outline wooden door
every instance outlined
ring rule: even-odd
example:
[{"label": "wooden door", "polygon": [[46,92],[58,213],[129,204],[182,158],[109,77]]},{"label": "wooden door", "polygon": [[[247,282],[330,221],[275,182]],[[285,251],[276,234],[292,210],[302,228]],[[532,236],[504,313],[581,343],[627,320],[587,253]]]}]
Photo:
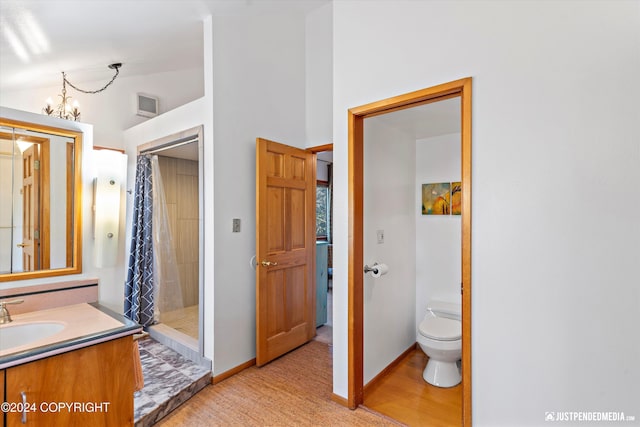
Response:
[{"label": "wooden door", "polygon": [[305,343],[315,336],[315,191],[316,169],[315,154],[296,148],[257,138],[256,179],[256,364],[260,366]]},{"label": "wooden door", "polygon": [[23,182],[22,186],[23,208],[23,240],[20,245],[23,251],[23,271],[33,271],[41,269],[39,252],[39,214],[40,210],[39,203],[40,197],[39,193],[40,171],[39,144],[33,144],[23,152]]}]

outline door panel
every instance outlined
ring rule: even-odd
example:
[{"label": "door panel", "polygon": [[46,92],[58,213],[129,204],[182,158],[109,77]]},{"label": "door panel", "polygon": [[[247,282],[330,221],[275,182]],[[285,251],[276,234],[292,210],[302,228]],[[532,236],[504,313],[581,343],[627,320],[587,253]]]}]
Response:
[{"label": "door panel", "polygon": [[306,176],[305,163],[305,158],[291,156],[291,178],[295,180],[304,181]]},{"label": "door panel", "polygon": [[[291,249],[294,250],[300,249],[304,250],[306,247],[305,231],[306,227],[305,206],[305,198],[306,194],[304,190],[292,189],[290,190],[291,210],[290,226],[291,228]],[[314,222],[314,228],[315,226],[315,220]]]},{"label": "door panel", "polygon": [[256,235],[256,254],[258,263],[256,275],[256,364],[260,366],[309,341],[315,334],[315,176],[315,155],[296,148],[258,138],[257,142]]},{"label": "door panel", "polygon": [[270,253],[278,251],[285,251],[285,246],[284,223],[285,219],[284,215],[285,209],[285,193],[283,188],[273,187],[269,187],[267,190],[267,210],[267,235],[268,249]]},{"label": "door panel", "polygon": [[41,268],[40,264],[38,235],[39,233],[39,168],[40,164],[38,144],[33,144],[23,152],[23,181],[22,185],[23,199],[23,240],[21,245],[23,252],[23,271],[35,271]]}]

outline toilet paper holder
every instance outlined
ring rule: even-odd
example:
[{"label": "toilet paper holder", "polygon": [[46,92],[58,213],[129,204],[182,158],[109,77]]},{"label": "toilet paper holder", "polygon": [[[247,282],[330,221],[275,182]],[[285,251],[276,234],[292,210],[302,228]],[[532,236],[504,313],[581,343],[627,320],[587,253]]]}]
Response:
[{"label": "toilet paper holder", "polygon": [[365,264],[364,267],[364,273],[367,274],[367,273],[372,272],[375,274],[377,274],[378,270],[376,267],[378,266],[378,263],[376,262],[370,267]]}]

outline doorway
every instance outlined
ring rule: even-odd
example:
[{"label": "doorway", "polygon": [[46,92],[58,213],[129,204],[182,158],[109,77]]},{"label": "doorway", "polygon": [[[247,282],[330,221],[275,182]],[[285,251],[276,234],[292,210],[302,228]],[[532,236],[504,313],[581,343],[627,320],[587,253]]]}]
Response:
[{"label": "doorway", "polygon": [[[50,214],[59,214],[62,209],[69,209],[69,205],[61,204],[59,210],[50,205],[50,186],[53,179],[69,179],[69,168],[51,168],[51,155],[56,156],[57,152],[50,152],[50,136],[46,138],[44,133],[37,133],[17,128],[2,127],[0,131],[0,159],[2,174],[0,178],[0,192],[12,195],[10,203],[5,203],[0,214],[0,237],[2,257],[0,264],[0,272],[32,272],[51,268],[50,257],[54,258],[54,264],[59,265],[60,256],[51,253]],[[57,245],[54,241],[54,249],[63,254],[62,247],[63,242]],[[67,237],[67,243],[72,239]]]},{"label": "doorway", "polygon": [[471,77],[459,80],[354,108],[349,110],[349,234],[354,237],[349,240],[348,305],[348,407],[355,408],[363,402],[364,388],[363,366],[364,362],[363,280],[364,258],[364,231],[363,227],[364,209],[363,195],[364,173],[364,119],[371,117],[438,101],[459,97],[461,104],[461,173],[462,190],[461,201],[462,218],[461,222],[462,246],[462,284],[461,288],[462,296],[462,422],[465,427],[471,425],[471,233]]},{"label": "doorway", "polygon": [[[312,340],[317,335],[317,327],[327,321],[327,309],[326,305],[328,284],[328,244],[330,224],[329,192],[322,193],[317,187],[317,158],[315,150],[299,148],[257,137],[256,145],[256,366],[263,366],[278,357]],[[324,200],[324,221],[318,221],[318,202]],[[328,151],[325,145],[320,151]],[[329,183],[332,179],[328,178],[324,182]],[[325,194],[319,199],[318,194]]]},{"label": "doorway", "polygon": [[306,149],[316,154],[316,263],[315,267],[316,277],[316,335],[315,340],[331,345],[333,341],[333,217],[333,144],[327,144]]},{"label": "doorway", "polygon": [[158,226],[161,238],[154,239],[154,249],[158,274],[156,282],[154,313],[155,323],[147,329],[153,338],[206,368],[211,369],[211,362],[204,357],[203,335],[203,308],[202,304],[203,286],[202,240],[203,232],[202,214],[203,210],[202,161],[202,128],[198,127],[140,146],[137,154],[151,156],[154,205],[154,227]]}]

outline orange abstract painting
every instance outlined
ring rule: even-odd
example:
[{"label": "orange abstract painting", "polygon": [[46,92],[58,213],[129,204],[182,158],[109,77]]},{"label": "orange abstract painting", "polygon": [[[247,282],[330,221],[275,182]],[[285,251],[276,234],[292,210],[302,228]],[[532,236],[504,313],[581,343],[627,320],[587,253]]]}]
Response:
[{"label": "orange abstract painting", "polygon": [[422,215],[450,215],[450,183],[435,183],[431,184],[422,184]]},{"label": "orange abstract painting", "polygon": [[461,215],[461,191],[462,187],[461,182],[452,182],[451,185],[451,211],[452,215]]}]

